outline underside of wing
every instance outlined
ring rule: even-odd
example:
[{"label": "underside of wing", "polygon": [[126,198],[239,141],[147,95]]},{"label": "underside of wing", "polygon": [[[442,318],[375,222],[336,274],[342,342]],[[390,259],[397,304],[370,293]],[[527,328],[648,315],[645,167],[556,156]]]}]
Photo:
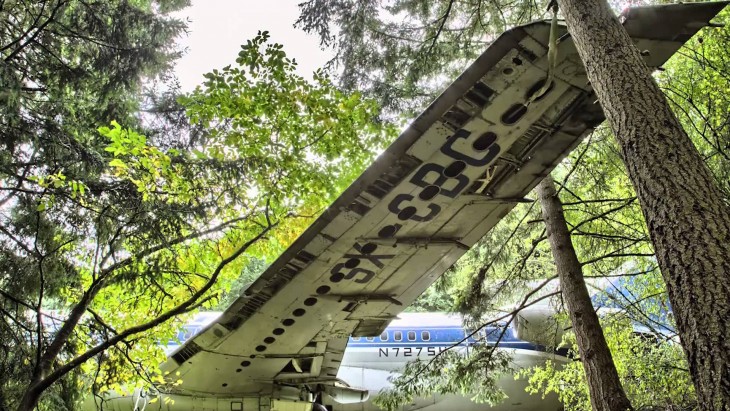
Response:
[{"label": "underside of wing", "polygon": [[[550,22],[538,22],[506,31],[403,132],[399,138],[320,216],[220,318],[170,356],[162,370],[177,373],[182,381],[176,391],[193,395],[233,396],[274,395],[282,387],[309,388],[333,384],[349,336],[372,336],[377,334],[518,203],[526,200],[525,195],[604,119],[573,43],[560,25],[555,66],[548,65]],[[724,4],[685,4],[633,10],[625,14],[625,26],[652,68],[662,64],[693,34],[720,10]]]}]

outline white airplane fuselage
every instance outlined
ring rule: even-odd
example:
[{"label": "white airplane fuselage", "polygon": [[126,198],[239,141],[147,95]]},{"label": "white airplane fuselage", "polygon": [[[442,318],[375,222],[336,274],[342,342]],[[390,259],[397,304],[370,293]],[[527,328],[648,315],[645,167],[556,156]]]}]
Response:
[{"label": "white airplane fuselage", "polygon": [[[459,317],[442,313],[403,313],[378,337],[350,337],[337,377],[352,387],[366,389],[370,394],[368,401],[346,404],[326,400],[324,405],[331,406],[334,411],[373,411],[380,410],[373,401],[381,390],[392,387],[388,379],[402,370],[406,363],[418,359],[427,361],[465,338],[467,334]],[[509,353],[512,359],[511,367],[515,372],[509,372],[499,377],[499,386],[509,398],[494,406],[473,402],[470,395],[453,394],[447,395],[433,395],[426,398],[417,398],[410,404],[403,406],[401,410],[457,411],[483,410],[496,411],[559,411],[563,407],[554,395],[544,397],[528,394],[525,390],[527,383],[525,379],[515,380],[514,374],[517,370],[543,364],[548,359],[561,364],[571,361],[565,356],[546,351],[541,347],[517,338],[514,328],[509,327],[497,347]],[[181,343],[220,314],[219,313],[202,313],[178,334]],[[455,349],[464,351],[476,342],[474,338],[468,338]],[[495,327],[486,330],[490,342],[497,333]],[[178,343],[171,341],[165,350],[174,351]]]},{"label": "white airplane fuselage", "polygon": [[[406,363],[418,359],[427,361],[465,338],[466,334],[459,317],[438,313],[405,313],[400,315],[401,319],[393,321],[380,337],[350,338],[337,377],[353,386],[367,389],[371,394],[367,402],[348,404],[332,404],[334,410],[351,411],[371,411],[380,410],[372,401],[381,390],[393,387],[388,378],[402,370]],[[403,406],[401,410],[438,410],[459,411],[479,410],[502,411],[558,411],[563,407],[554,395],[543,398],[539,395],[530,395],[525,390],[527,383],[524,379],[516,380],[512,371],[499,377],[499,385],[508,398],[501,403],[491,407],[471,400],[472,395],[435,395],[425,398],[418,398],[411,404]],[[512,359],[511,367],[515,371],[524,368],[543,364],[548,358],[561,364],[569,361],[567,357],[551,352],[546,352],[543,348],[531,343],[517,339],[513,328],[508,328],[498,346],[509,353]],[[468,338],[456,349],[463,352],[476,342],[473,338]],[[491,337],[496,334],[496,327],[486,330]]]}]

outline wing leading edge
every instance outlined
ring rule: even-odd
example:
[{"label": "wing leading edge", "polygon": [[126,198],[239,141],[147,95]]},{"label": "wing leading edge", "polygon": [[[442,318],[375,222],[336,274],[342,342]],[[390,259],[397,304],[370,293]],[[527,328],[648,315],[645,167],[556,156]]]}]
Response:
[{"label": "wing leading edge", "polygon": [[[544,96],[527,103],[534,91],[541,89],[548,72],[547,58],[549,22],[538,22],[515,28],[503,34],[401,134],[395,142],[212,324],[173,353],[161,367],[184,381],[174,391],[185,394],[222,396],[275,395],[278,386],[333,384],[349,335],[371,336],[380,334],[387,324],[499,221],[590,132],[605,119],[589,85],[580,59],[568,35],[559,44],[553,84]],[[678,48],[722,9],[726,3],[694,3],[635,9],[625,14],[625,26],[640,50],[648,50],[647,64],[654,68],[664,63]],[[656,22],[661,22],[661,30],[655,30]]]}]

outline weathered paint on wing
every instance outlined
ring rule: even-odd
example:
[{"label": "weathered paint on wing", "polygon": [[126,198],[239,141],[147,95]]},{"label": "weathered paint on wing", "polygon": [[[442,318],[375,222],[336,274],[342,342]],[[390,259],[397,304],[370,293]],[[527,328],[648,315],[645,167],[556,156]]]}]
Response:
[{"label": "weathered paint on wing", "polygon": [[[503,34],[416,119],[386,151],[369,167],[219,319],[173,353],[162,370],[180,374],[182,382],[173,392],[199,396],[270,396],[281,383],[298,385],[333,384],[350,334],[360,336],[379,335],[386,325],[490,229],[604,119],[574,46],[562,27],[554,84],[549,93],[526,106],[526,101],[547,75],[548,22],[539,22],[515,28]],[[647,64],[658,67],[725,5],[697,3],[646,8],[627,13],[626,27],[640,49],[648,51]]]}]

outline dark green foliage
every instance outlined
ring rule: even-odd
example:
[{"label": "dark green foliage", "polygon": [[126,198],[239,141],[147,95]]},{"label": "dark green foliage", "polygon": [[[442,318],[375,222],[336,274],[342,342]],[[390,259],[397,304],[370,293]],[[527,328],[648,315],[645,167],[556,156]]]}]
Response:
[{"label": "dark green foliage", "polygon": [[241,294],[259,275],[265,271],[269,264],[264,259],[252,258],[247,265],[243,267],[239,276],[228,285],[231,288],[222,291],[218,299],[217,305],[211,309],[222,311],[228,308]]},{"label": "dark green foliage", "polygon": [[[206,75],[208,81],[185,98],[176,95],[174,87],[159,94],[141,87],[169,76],[170,64],[178,55],[173,42],[185,25],[163,14],[187,4],[180,1],[49,1],[0,3],[0,50],[2,58],[0,129],[4,149],[0,154],[0,309],[0,364],[7,365],[1,377],[0,409],[31,410],[41,398],[40,409],[57,409],[74,402],[76,390],[87,392],[157,379],[149,368],[164,359],[156,340],[170,337],[180,325],[167,321],[203,306],[210,308],[220,287],[234,281],[249,261],[270,257],[291,242],[366,163],[389,135],[390,128],[371,123],[377,106],[359,95],[341,93],[321,71],[312,83],[293,73],[296,64],[263,32],[243,46],[234,64]],[[60,319],[51,327],[50,314]],[[153,333],[145,332],[168,322]]]},{"label": "dark green foliage", "polygon": [[[103,243],[113,236],[112,228],[102,223],[102,215],[115,219],[120,214],[109,208],[98,210],[96,217],[80,199],[83,193],[105,198],[108,203],[126,210],[138,201],[134,187],[105,180],[100,173],[105,164],[105,141],[96,131],[97,127],[115,120],[138,125],[137,112],[143,76],[150,79],[166,73],[177,56],[173,39],[185,29],[184,23],[161,14],[187,6],[187,1],[85,1],[49,0],[19,1],[12,0],[0,2],[0,171],[0,202],[3,212],[0,218],[0,280],[2,319],[0,326],[0,360],[2,364],[0,409],[8,409],[27,386],[37,366],[36,348],[39,341],[46,341],[48,332],[40,328],[34,311],[42,304],[45,309],[60,308],[61,291],[82,281],[74,259],[60,251],[95,231]],[[71,380],[63,380],[48,396],[50,409],[70,409],[77,387]],[[52,214],[37,212],[53,202],[60,204]],[[45,175],[44,183],[37,179]]]},{"label": "dark green foliage", "polygon": [[416,312],[448,312],[455,304],[454,296],[448,292],[449,288],[453,286],[450,281],[451,276],[441,276],[438,280],[414,301],[407,309],[407,311]]},{"label": "dark green foliage", "polygon": [[[624,389],[636,410],[696,410],[696,399],[684,355],[678,342],[647,334],[638,334],[634,332],[635,325],[622,313],[604,317],[602,326]],[[556,393],[564,404],[566,411],[590,411],[591,407],[585,373],[579,361],[575,361],[563,367],[557,366],[554,362],[522,371],[521,376],[529,378],[528,391],[541,395],[552,392]],[[576,353],[578,351],[572,334],[567,342]]]},{"label": "dark green foliage", "polygon": [[373,0],[311,0],[301,3],[301,16],[297,23],[305,31],[317,34],[323,45],[333,47],[336,53],[332,63],[342,70],[340,84],[349,89],[356,89],[376,98],[390,115],[412,114],[422,108],[447,84],[478,56],[495,37],[512,26],[543,17],[547,2],[541,1],[512,2],[497,0],[483,0],[468,2],[449,0],[398,0],[386,4]]}]

